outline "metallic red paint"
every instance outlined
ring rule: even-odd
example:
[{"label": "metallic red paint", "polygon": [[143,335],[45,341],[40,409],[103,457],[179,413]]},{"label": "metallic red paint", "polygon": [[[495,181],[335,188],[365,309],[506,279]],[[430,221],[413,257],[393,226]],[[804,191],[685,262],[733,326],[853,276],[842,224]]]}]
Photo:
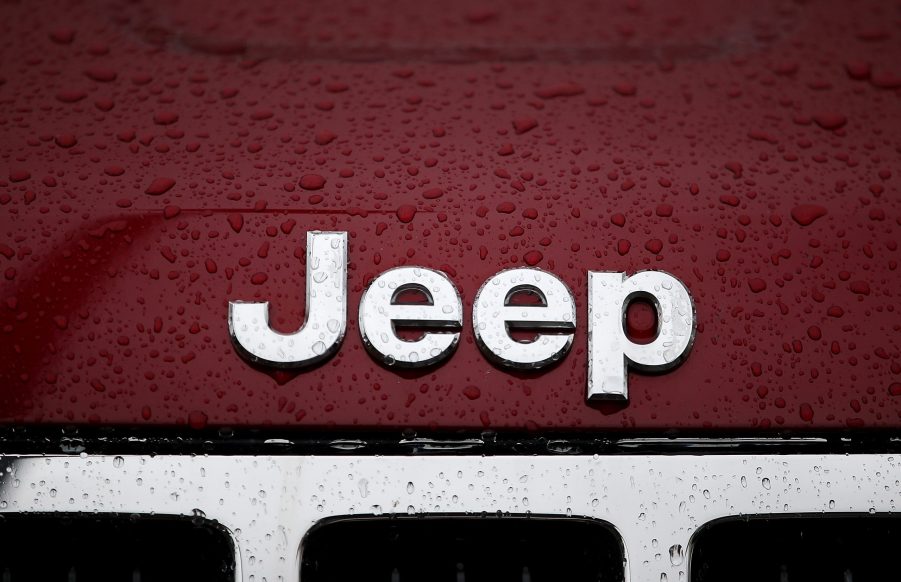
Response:
[{"label": "metallic red paint", "polygon": [[[901,35],[898,7],[883,3],[695,2],[523,3],[511,0],[484,11],[479,3],[231,2],[67,2],[3,4],[0,136],[0,299],[0,417],[4,423],[390,427],[670,428],[901,427],[898,285]],[[463,294],[468,319],[473,295],[485,278],[504,267],[529,264],[555,272],[573,289],[579,306],[579,324],[574,350],[560,366],[536,376],[498,370],[481,356],[467,324],[460,348],[446,365],[423,372],[386,371],[365,354],[355,321],[361,290],[379,271],[407,263],[446,270]],[[586,270],[633,271],[661,268],[681,278],[694,294],[699,320],[696,344],[685,365],[655,378],[631,374],[629,405],[586,405]],[[294,373],[254,369],[238,356],[227,338],[227,300],[270,299],[276,328],[290,332],[303,321],[303,233],[312,229],[347,230],[350,238],[348,334],[338,355],[317,369]]]}]

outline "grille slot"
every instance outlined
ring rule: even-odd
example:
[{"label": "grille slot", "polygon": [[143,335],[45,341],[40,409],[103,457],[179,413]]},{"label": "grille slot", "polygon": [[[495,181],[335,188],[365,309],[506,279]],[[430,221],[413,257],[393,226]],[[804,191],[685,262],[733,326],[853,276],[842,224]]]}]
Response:
[{"label": "grille slot", "polygon": [[622,582],[624,577],[623,554],[620,538],[602,522],[577,519],[526,517],[436,517],[351,518],[332,520],[313,529],[306,538],[302,558],[301,579],[305,582],[553,582],[564,580],[571,582]]},{"label": "grille slot", "polygon": [[872,515],[831,517],[819,515],[795,517],[755,517],[748,519],[719,521],[709,525],[698,533],[694,541],[691,560],[692,582],[858,582],[882,581],[897,578],[897,552],[901,544],[901,522],[897,517]]},{"label": "grille slot", "polygon": [[185,581],[222,582],[234,580],[234,549],[229,535],[212,521],[177,517],[67,514],[5,514],[0,519],[0,582],[178,582]]}]

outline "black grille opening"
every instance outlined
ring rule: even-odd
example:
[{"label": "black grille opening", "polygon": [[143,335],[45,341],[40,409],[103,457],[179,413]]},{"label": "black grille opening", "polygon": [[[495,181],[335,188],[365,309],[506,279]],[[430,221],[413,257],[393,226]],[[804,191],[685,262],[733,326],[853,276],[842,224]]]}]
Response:
[{"label": "black grille opening", "polygon": [[218,582],[233,581],[235,562],[234,549],[228,533],[215,523],[207,520],[165,516],[58,514],[5,514],[0,517],[0,582]]},{"label": "black grille opening", "polygon": [[302,555],[301,579],[305,582],[597,582],[622,582],[624,578],[623,552],[620,538],[605,523],[575,518],[448,516],[344,518],[324,522],[313,529],[306,538]]},{"label": "black grille opening", "polygon": [[837,517],[818,515],[814,516],[772,517],[722,520],[708,525],[696,535],[691,556],[691,582],[862,582],[896,580],[900,578],[897,561],[898,550],[901,546],[901,521],[893,516],[866,515]]}]

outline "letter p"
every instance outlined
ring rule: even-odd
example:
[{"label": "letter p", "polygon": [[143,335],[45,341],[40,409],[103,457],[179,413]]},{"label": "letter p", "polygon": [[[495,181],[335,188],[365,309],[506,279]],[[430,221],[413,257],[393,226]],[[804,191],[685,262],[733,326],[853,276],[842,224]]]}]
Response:
[{"label": "letter p", "polygon": [[[696,321],[692,298],[683,283],[670,274],[660,271],[641,271],[630,277],[618,272],[588,272],[588,314],[588,400],[628,401],[627,367],[646,373],[665,372],[678,366],[688,354],[694,341]],[[625,330],[625,318],[628,305],[635,299],[644,299],[650,302],[657,311],[658,324],[656,338],[649,344],[637,344],[630,340]]]}]

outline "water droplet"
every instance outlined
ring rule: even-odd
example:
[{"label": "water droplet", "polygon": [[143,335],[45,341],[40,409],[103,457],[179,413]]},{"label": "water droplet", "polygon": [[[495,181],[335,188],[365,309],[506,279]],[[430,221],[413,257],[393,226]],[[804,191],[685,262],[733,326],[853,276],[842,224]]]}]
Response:
[{"label": "water droplet", "polygon": [[673,566],[678,566],[682,564],[684,557],[683,547],[679,544],[674,544],[669,549],[670,561]]}]

